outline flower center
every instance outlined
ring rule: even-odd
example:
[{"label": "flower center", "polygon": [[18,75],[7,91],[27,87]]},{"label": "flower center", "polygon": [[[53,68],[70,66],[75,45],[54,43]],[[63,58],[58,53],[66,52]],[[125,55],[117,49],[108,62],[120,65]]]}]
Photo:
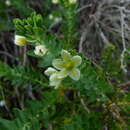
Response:
[{"label": "flower center", "polygon": [[72,70],[74,66],[75,65],[71,62],[65,64],[65,68],[68,70]]},{"label": "flower center", "polygon": [[39,51],[42,55],[43,51],[42,48],[41,50],[40,48]]}]

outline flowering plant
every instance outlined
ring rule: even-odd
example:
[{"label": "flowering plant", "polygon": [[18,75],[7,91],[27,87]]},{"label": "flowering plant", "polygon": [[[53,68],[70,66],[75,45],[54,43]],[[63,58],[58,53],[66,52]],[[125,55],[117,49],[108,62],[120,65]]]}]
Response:
[{"label": "flowering plant", "polygon": [[[115,55],[116,48],[113,44],[107,43],[101,53],[101,57],[96,62],[89,57],[89,52],[84,52],[82,43],[84,42],[84,33],[79,42],[79,38],[78,15],[79,12],[89,8],[94,5],[85,6],[79,9],[78,0],[45,0],[41,5],[36,3],[35,1],[34,6],[41,6],[37,10],[44,11],[39,14],[33,12],[29,17],[28,13],[34,9],[27,8],[24,4],[29,1],[19,0],[14,0],[9,4],[4,1],[6,6],[12,8],[13,4],[17,4],[20,2],[19,6],[16,6],[18,11],[22,13],[20,18],[27,17],[23,19],[14,19],[15,30],[13,42],[12,46],[14,46],[14,51],[11,50],[12,54],[4,53],[6,56],[3,58],[6,63],[14,63],[9,65],[0,61],[0,114],[2,118],[0,118],[0,130],[75,130],[101,130],[105,129],[116,130],[125,130],[130,129],[129,124],[129,115],[130,109],[129,105],[130,99],[129,89],[126,87],[130,84],[121,84],[124,80],[124,73],[121,72],[119,59]],[[88,38],[91,33],[93,38],[93,31],[89,34],[85,34]],[[101,32],[104,41],[107,41],[103,33]],[[92,12],[93,14],[96,7],[94,7]],[[12,58],[9,61],[7,57]],[[100,27],[97,23],[96,27]],[[5,49],[5,45],[1,46]],[[78,42],[80,44],[78,49]],[[91,24],[95,24],[96,21]],[[91,29],[95,30],[95,27]],[[1,51],[0,54],[4,54]],[[30,5],[32,1],[30,1]]]}]

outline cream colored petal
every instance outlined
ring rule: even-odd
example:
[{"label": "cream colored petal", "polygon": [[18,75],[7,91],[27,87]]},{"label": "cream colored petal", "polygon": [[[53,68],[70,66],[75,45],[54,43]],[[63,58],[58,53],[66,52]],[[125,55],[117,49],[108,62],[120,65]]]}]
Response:
[{"label": "cream colored petal", "polygon": [[53,60],[52,64],[56,69],[61,70],[63,69],[63,61],[60,59],[57,59]]},{"label": "cream colored petal", "polygon": [[55,73],[51,75],[50,78],[50,86],[55,86],[55,88],[58,88],[61,83],[62,80],[58,78],[58,77],[57,73]]},{"label": "cream colored petal", "polygon": [[76,67],[80,65],[82,61],[82,58],[79,56],[73,56],[72,59],[71,59],[74,64],[75,67],[76,65]]},{"label": "cream colored petal", "polygon": [[44,74],[45,72],[45,75],[49,76],[57,72],[54,68],[50,67],[46,70],[45,70]]},{"label": "cream colored petal", "polygon": [[70,60],[71,58],[71,56],[69,52],[65,50],[62,50],[61,53],[61,57],[62,57],[64,61]]},{"label": "cream colored petal", "polygon": [[57,73],[55,73],[51,75],[49,79],[50,81],[54,81],[57,80]]},{"label": "cream colored petal", "polygon": [[53,86],[57,89],[58,87],[59,89],[60,84],[61,84],[61,80],[59,81],[54,82],[56,81],[50,81],[50,84],[48,85]]},{"label": "cream colored petal", "polygon": [[67,77],[69,73],[65,68],[63,71],[62,69],[59,73],[58,71],[58,78],[62,79],[63,78]]},{"label": "cream colored petal", "polygon": [[70,73],[69,75],[72,79],[77,81],[78,80],[80,79],[80,70],[76,68],[74,68]]}]

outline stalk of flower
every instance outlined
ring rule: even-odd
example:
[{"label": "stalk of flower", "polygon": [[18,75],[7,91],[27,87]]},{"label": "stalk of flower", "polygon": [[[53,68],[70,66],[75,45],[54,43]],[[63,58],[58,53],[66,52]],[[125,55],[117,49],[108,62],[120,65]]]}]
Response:
[{"label": "stalk of flower", "polygon": [[62,79],[68,76],[74,80],[76,80],[76,81],[80,79],[80,69],[79,71],[78,67],[81,63],[82,62],[82,58],[81,57],[77,55],[78,56],[71,56],[69,52],[65,50],[63,50],[62,49],[61,54],[62,59],[57,59],[53,60],[52,65],[57,69],[61,71],[59,72],[58,73],[58,78]]},{"label": "stalk of flower", "polygon": [[43,45],[39,45],[37,46],[36,46],[34,51],[35,55],[40,56],[44,56],[47,52],[47,48]]},{"label": "stalk of flower", "polygon": [[19,46],[25,46],[27,44],[28,40],[27,41],[26,37],[18,35],[15,35],[14,43]]}]

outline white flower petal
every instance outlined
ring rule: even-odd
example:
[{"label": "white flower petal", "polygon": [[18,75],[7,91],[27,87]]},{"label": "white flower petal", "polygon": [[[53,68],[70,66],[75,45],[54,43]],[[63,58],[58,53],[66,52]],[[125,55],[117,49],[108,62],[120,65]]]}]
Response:
[{"label": "white flower petal", "polygon": [[63,69],[63,61],[60,59],[57,59],[53,60],[52,64],[56,69],[61,70]]},{"label": "white flower petal", "polygon": [[80,65],[82,61],[82,58],[81,57],[77,55],[78,56],[73,56],[72,59],[73,64],[74,62],[74,66],[76,66],[76,67]]},{"label": "white flower petal", "polygon": [[62,79],[63,78],[67,77],[69,73],[66,69],[64,69],[59,72],[58,73],[58,78]]},{"label": "white flower petal", "polygon": [[60,86],[61,82],[61,80],[57,80],[59,81],[50,81],[50,85],[49,83],[50,86],[55,86],[57,88]]},{"label": "white flower petal", "polygon": [[45,74],[45,75],[49,76],[57,72],[57,70],[53,69],[55,68],[50,67],[44,72]]},{"label": "white flower petal", "polygon": [[54,82],[60,80],[58,77],[58,75],[59,74],[55,73],[51,75],[49,79],[50,79],[51,82]]},{"label": "white flower petal", "polygon": [[62,80],[58,78],[58,74],[56,73],[55,73],[51,75],[50,78],[50,86],[55,86],[57,89],[60,85]]},{"label": "white flower petal", "polygon": [[73,80],[77,80],[76,81],[80,79],[80,70],[76,68],[74,68],[70,73],[69,77],[70,76]]},{"label": "white flower petal", "polygon": [[61,57],[62,57],[64,61],[70,60],[71,58],[71,56],[69,52],[65,50],[62,50],[61,53]]}]

